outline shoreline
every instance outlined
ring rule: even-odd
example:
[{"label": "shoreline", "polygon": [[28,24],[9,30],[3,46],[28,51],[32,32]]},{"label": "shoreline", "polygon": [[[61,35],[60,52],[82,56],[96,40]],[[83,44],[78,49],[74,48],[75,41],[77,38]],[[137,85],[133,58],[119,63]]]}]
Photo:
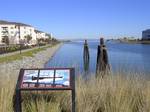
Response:
[{"label": "shoreline", "polygon": [[43,68],[45,63],[51,58],[53,57],[53,56],[61,46],[62,44],[60,43],[58,44],[46,49],[46,50],[41,51],[33,55],[35,56],[31,57],[23,57],[23,59],[19,60],[11,61],[13,62],[8,62],[0,63],[0,82],[2,82],[1,79],[9,77],[11,77],[15,79],[17,79],[19,72],[21,68]]},{"label": "shoreline", "polygon": [[59,49],[62,47],[63,43],[60,43],[58,50],[57,48],[56,51],[52,54],[54,55],[50,55],[52,56],[48,59],[50,60],[48,60],[44,63],[43,68],[46,68],[46,64],[51,60],[52,60],[52,59]]}]

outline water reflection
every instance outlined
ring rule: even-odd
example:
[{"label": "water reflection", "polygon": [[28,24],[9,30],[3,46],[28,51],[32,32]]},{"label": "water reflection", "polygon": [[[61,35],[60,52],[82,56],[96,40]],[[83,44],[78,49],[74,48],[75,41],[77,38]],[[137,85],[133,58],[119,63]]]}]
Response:
[{"label": "water reflection", "polygon": [[[149,70],[150,62],[150,45],[136,44],[127,44],[112,42],[110,42],[106,44],[106,46],[108,50],[108,55],[111,67],[113,71],[117,71],[118,69],[122,69],[125,71],[130,71],[141,72],[150,73],[150,68]],[[46,67],[75,67],[77,71],[83,72],[84,69],[83,64],[83,46],[84,42],[82,41],[78,42],[72,42],[64,44],[56,54],[46,65]],[[97,41],[88,41],[89,46],[90,60],[89,71],[91,72],[95,72],[96,68],[96,61],[97,49],[97,45],[100,43]]]}]

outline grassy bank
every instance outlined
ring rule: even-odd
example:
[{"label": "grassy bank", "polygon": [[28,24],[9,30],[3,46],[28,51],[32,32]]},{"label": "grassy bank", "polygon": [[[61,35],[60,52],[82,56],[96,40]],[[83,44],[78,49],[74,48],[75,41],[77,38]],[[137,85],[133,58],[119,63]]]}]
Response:
[{"label": "grassy bank", "polygon": [[0,57],[0,63],[7,62],[15,61],[16,60],[20,60],[24,57],[33,57],[34,55],[35,54],[41,51],[46,50],[46,49],[54,46],[55,45],[56,45],[55,43],[54,45],[50,45],[38,48],[35,49],[35,48],[31,50],[24,52],[20,53],[22,54],[19,53],[8,56],[2,57]]},{"label": "grassy bank", "polygon": [[[103,78],[99,77],[99,78],[92,77],[87,81],[85,81],[82,77],[78,77],[76,80],[76,111],[79,112],[149,112],[150,110],[150,81],[148,81],[140,76],[136,76],[138,75],[133,73],[128,74],[130,73],[123,74],[119,72],[118,74],[108,75]],[[70,112],[70,106],[71,108],[70,101],[70,93],[68,92],[62,92],[58,91],[60,92],[41,92],[23,93],[23,112]],[[13,112],[12,101],[13,94],[16,80],[15,78],[3,76],[0,80],[1,84],[0,85],[0,112]]]}]

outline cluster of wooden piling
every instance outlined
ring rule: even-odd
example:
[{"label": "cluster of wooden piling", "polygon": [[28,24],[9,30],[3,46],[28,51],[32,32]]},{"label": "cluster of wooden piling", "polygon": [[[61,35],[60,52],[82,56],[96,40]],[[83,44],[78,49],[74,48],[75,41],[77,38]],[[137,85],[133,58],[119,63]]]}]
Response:
[{"label": "cluster of wooden piling", "polygon": [[84,47],[83,59],[84,61],[84,71],[87,72],[88,72],[89,68],[89,57],[90,59],[89,54],[89,50],[87,42],[87,40],[85,40]]},{"label": "cluster of wooden piling", "polygon": [[[107,74],[105,73],[110,70],[110,68],[108,59],[108,55],[106,45],[104,43],[104,39],[102,38],[100,38],[100,45],[98,45],[97,51],[97,55],[96,70],[96,76],[101,75]],[[89,56],[90,58],[89,53],[89,49],[88,47],[87,40],[85,40],[84,47],[83,59],[84,61],[84,70],[85,72],[89,70]]]},{"label": "cluster of wooden piling", "polygon": [[106,45],[104,43],[104,39],[102,38],[100,38],[100,45],[98,45],[97,52],[97,58],[96,71],[96,75],[100,75],[98,74],[104,75],[106,71],[107,72],[110,68],[108,59],[108,55]]}]

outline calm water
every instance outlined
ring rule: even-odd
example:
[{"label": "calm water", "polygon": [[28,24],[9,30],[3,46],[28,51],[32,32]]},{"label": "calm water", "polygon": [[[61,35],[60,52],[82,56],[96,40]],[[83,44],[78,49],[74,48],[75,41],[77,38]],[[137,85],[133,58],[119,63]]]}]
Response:
[{"label": "calm water", "polygon": [[[128,44],[113,42],[107,42],[106,45],[108,50],[109,60],[111,67],[113,71],[117,71],[119,70],[139,72],[150,73],[150,45],[136,44]],[[50,59],[46,65],[46,67],[75,67],[77,71],[83,72],[83,41],[75,41],[77,42],[72,42],[64,44],[51,60]],[[97,45],[100,43],[97,41],[88,41],[89,46],[90,58],[90,72],[95,72],[96,66],[96,62],[97,56],[96,58],[97,52]]]}]

